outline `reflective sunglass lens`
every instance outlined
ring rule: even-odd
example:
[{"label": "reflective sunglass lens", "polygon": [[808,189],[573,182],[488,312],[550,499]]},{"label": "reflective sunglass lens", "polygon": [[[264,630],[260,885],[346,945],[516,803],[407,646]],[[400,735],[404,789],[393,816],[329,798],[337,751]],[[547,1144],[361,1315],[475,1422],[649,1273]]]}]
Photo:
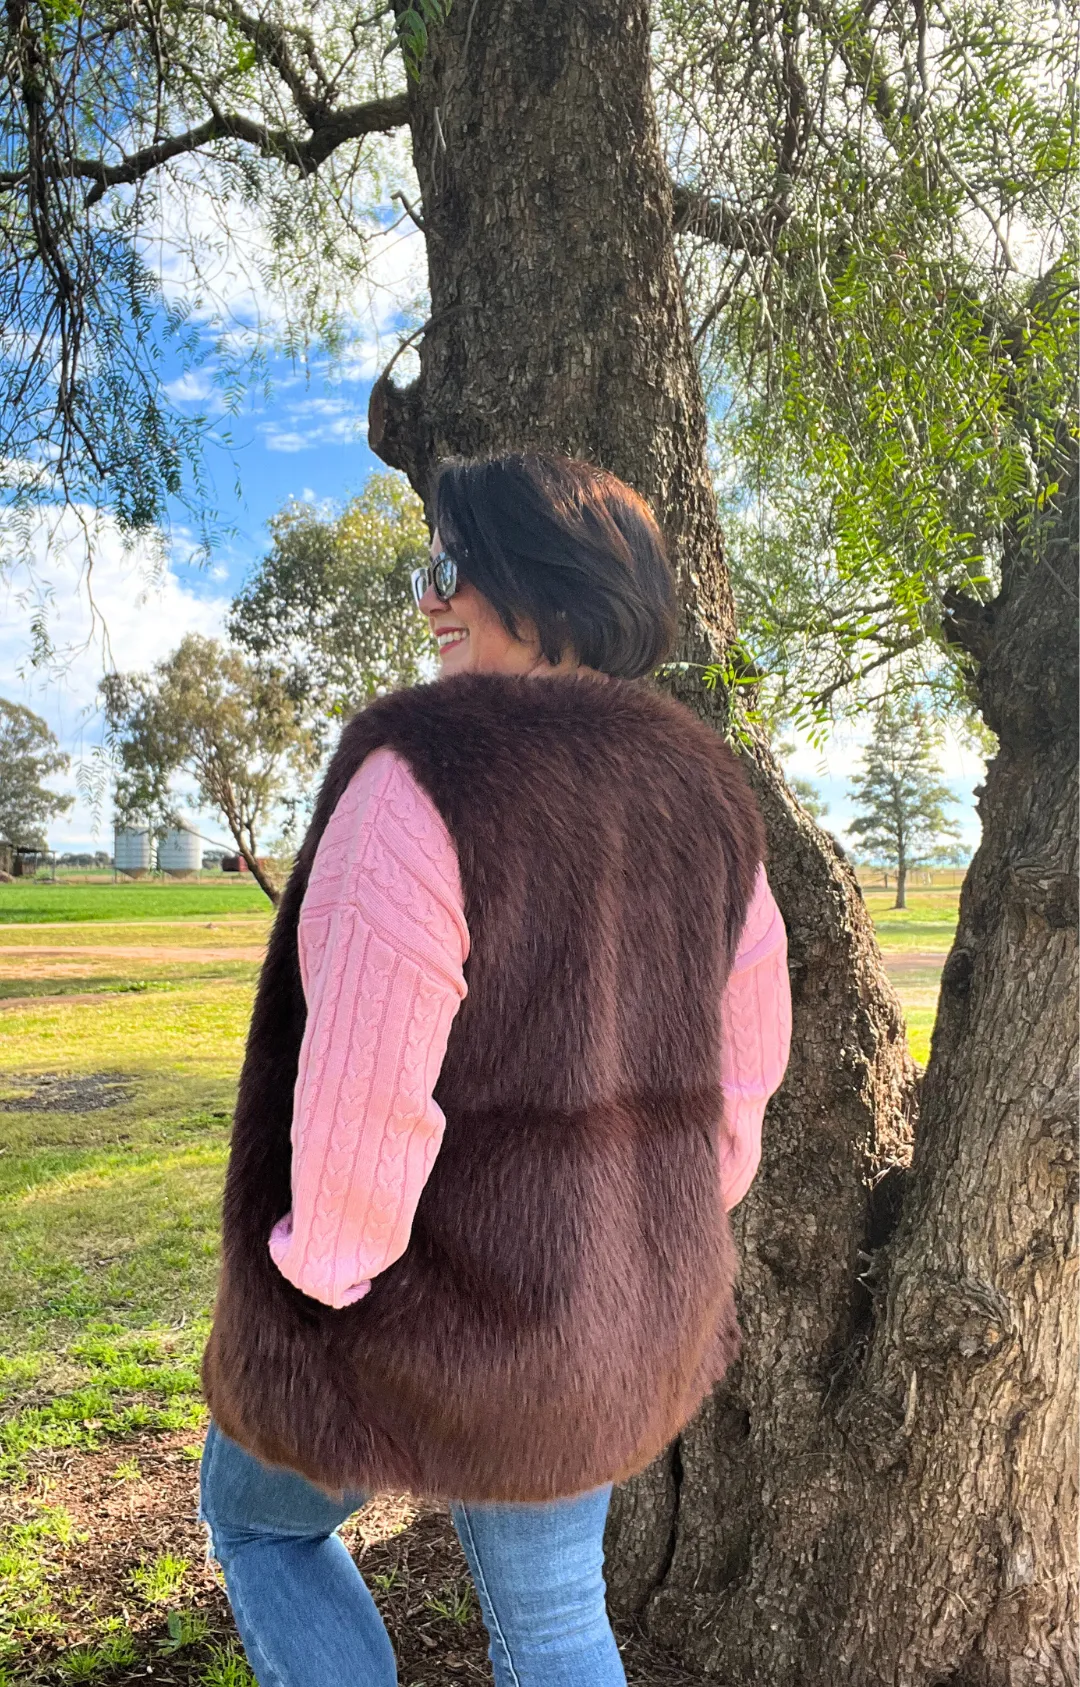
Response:
[{"label": "reflective sunglass lens", "polygon": [[429,566],[415,569],[410,576],[414,598],[418,607],[429,586],[433,584],[437,597],[446,602],[456,593],[458,582],[458,572],[455,560],[442,551]]},{"label": "reflective sunglass lens", "polygon": [[436,592],[444,601],[453,596],[457,586],[457,569],[455,561],[443,552],[435,561],[432,567],[432,576]]}]

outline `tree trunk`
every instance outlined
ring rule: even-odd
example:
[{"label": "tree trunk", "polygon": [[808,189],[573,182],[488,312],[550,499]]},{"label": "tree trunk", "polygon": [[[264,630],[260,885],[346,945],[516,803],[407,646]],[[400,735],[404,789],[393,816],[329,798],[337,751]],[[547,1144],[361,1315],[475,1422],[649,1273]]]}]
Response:
[{"label": "tree trunk", "polygon": [[255,852],[255,841],[250,829],[244,826],[235,811],[224,805],[222,811],[229,831],[233,838],[240,856],[246,865],[252,877],[275,908],[280,900],[280,891],[261,864]]},{"label": "tree trunk", "polygon": [[280,891],[247,846],[237,840],[238,850],[245,862],[251,875],[272,905],[276,907],[280,899]]},{"label": "tree trunk", "polygon": [[902,857],[898,865],[896,892],[896,896],[894,904],[895,909],[906,909],[907,867]]},{"label": "tree trunk", "polygon": [[741,1378],[713,1404],[706,1424],[683,1438],[684,1495],[673,1562],[649,1609],[649,1627],[686,1661],[731,1682],[959,1687],[1064,1687],[1077,1681],[1075,1386],[1078,1360],[1074,1298],[1077,836],[1076,478],[1038,552],[1016,560],[1000,599],[988,613],[957,604],[957,630],[982,663],[978,685],[986,717],[1002,739],[981,800],[985,836],[965,882],[957,938],[945,969],[912,1169],[883,1179],[902,1200],[902,1220],[892,1242],[871,1252],[861,1279],[869,1292],[846,1359],[823,1396],[815,1435],[800,1448],[773,1444],[774,1462],[753,1461],[761,1507],[730,1577],[716,1546],[731,1530],[723,1485],[696,1481],[685,1448],[704,1438],[706,1459],[716,1454],[715,1430],[739,1412]]},{"label": "tree trunk", "polygon": [[[621,474],[654,504],[668,538],[683,606],[678,657],[691,664],[715,660],[733,634],[732,607],[706,458],[706,420],[674,259],[670,196],[649,88],[649,16],[643,0],[549,0],[533,7],[465,1],[434,35],[410,103],[414,154],[422,192],[433,304],[415,384],[377,383],[372,396],[369,441],[423,493],[439,456],[541,446],[583,454]],[[851,1640],[841,1665],[830,1651],[857,1605],[852,1587],[829,1588],[828,1558],[845,1554],[841,1532],[866,1486],[836,1464],[871,1333],[872,1300],[863,1269],[896,1224],[901,1173],[890,1171],[870,1193],[867,1175],[901,1153],[912,1087],[898,1004],[884,976],[858,886],[841,853],[793,802],[767,750],[757,746],[748,757],[770,832],[769,872],[788,926],[795,1015],[791,1068],[766,1122],[762,1172],[734,1219],[744,1261],[741,1302],[746,1351],[736,1371],[667,1456],[616,1495],[608,1543],[611,1596],[687,1660],[754,1683],[878,1681],[871,1594],[861,1608],[868,1637]],[[905,1543],[917,1521],[886,1507],[857,1519],[885,1564],[891,1542]],[[724,694],[704,690],[692,670],[677,679],[679,695],[724,728]],[[918,1579],[908,1558],[892,1595],[902,1599]],[[957,1486],[972,1479],[967,1452],[950,1469]],[[888,1447],[895,1445],[891,1395],[887,1395]],[[951,1202],[933,1167],[922,1175]]]},{"label": "tree trunk", "polygon": [[670,185],[662,162],[648,78],[648,16],[645,4],[557,1],[526,8],[502,0],[462,1],[434,37],[411,106],[413,153],[421,188],[431,294],[431,318],[420,348],[421,374],[410,388],[377,382],[370,406],[369,443],[389,463],[404,470],[423,497],[438,458],[535,446],[590,457],[635,485],[661,515],[679,578],[684,659],[707,662],[732,639],[735,616],[705,457],[706,416],[675,263]]}]

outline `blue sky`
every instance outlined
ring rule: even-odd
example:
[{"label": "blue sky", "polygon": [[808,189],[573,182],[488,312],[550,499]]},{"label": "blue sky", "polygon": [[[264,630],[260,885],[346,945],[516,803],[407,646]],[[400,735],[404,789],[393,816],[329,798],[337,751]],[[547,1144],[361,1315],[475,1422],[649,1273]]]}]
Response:
[{"label": "blue sky", "polygon": [[[278,359],[272,369],[273,390],[268,402],[261,393],[252,394],[239,415],[219,417],[216,433],[229,433],[229,445],[210,439],[205,460],[213,483],[215,505],[222,521],[237,532],[217,550],[209,569],[178,563],[178,573],[192,590],[237,593],[248,571],[267,548],[267,520],[291,498],[341,503],[360,489],[371,472],[386,470],[366,445],[366,416],[371,378],[329,379],[324,363],[307,372]],[[175,377],[169,384],[174,401],[193,412],[208,404],[206,384],[198,371]],[[212,411],[214,393],[210,390],[209,407]]]},{"label": "blue sky", "polygon": [[[102,734],[95,696],[104,669],[144,670],[168,654],[187,632],[222,635],[231,600],[268,545],[267,520],[291,498],[344,502],[379,465],[365,444],[367,404],[373,379],[423,313],[427,271],[422,238],[412,225],[379,210],[371,223],[367,271],[349,298],[351,336],[333,372],[316,356],[307,370],[280,356],[269,363],[269,395],[252,381],[239,413],[227,415],[215,377],[222,338],[233,349],[250,343],[257,326],[265,343],[285,330],[280,298],[267,290],[259,264],[259,230],[234,207],[226,224],[196,190],[164,201],[159,237],[143,254],[159,275],[166,298],[193,308],[187,324],[201,335],[202,363],[186,369],[169,343],[163,344],[162,379],[171,400],[188,415],[204,414],[212,425],[204,461],[212,506],[221,525],[231,530],[204,565],[193,564],[196,536],[182,507],[174,510],[164,550],[147,543],[127,547],[107,511],[53,511],[0,582],[0,695],[22,702],[44,717],[72,758],[70,774],[57,782],[78,797],[70,811],[50,827],[50,841],[58,850],[103,847],[112,839],[108,807],[97,813],[78,791],[78,769],[90,767]],[[34,610],[42,608],[41,581],[49,583],[43,607],[60,660],[49,673],[27,667]],[[93,526],[93,569],[87,573],[85,522]],[[408,353],[397,370],[407,376]]]},{"label": "blue sky", "polygon": [[[323,367],[309,377],[282,361],[274,365],[272,395],[253,394],[240,414],[220,420],[231,436],[229,448],[210,442],[205,459],[220,522],[235,530],[204,566],[191,563],[192,533],[178,509],[163,573],[145,546],[128,553],[108,517],[98,523],[92,588],[99,615],[95,623],[83,575],[84,544],[77,519],[60,519],[48,572],[54,584],[49,616],[57,647],[65,654],[60,671],[46,675],[26,665],[33,600],[28,571],[17,566],[8,582],[0,584],[0,695],[25,703],[46,719],[76,763],[90,757],[102,734],[93,699],[108,651],[117,669],[144,669],[173,649],[185,632],[221,633],[230,601],[268,545],[267,521],[289,498],[342,501],[359,489],[373,470],[383,468],[366,445],[366,414],[371,375],[327,381]],[[80,798],[69,813],[50,827],[50,842],[59,849],[111,847],[107,813],[97,827],[91,807]],[[204,373],[165,368],[175,402],[192,412],[215,408]],[[56,784],[74,792],[76,767]]]},{"label": "blue sky", "polygon": [[[85,544],[77,518],[60,517],[48,571],[54,587],[49,613],[58,649],[66,653],[60,671],[45,676],[26,665],[33,605],[29,570],[17,568],[0,588],[0,695],[25,703],[46,719],[74,760],[70,775],[58,783],[74,793],[79,763],[89,764],[102,733],[94,702],[98,681],[107,661],[122,671],[147,668],[174,648],[186,631],[221,634],[231,600],[267,546],[267,520],[291,498],[339,504],[361,488],[370,473],[383,467],[366,445],[366,411],[372,379],[394,352],[403,321],[398,300],[415,297],[422,252],[416,234],[394,234],[382,251],[383,279],[368,301],[367,315],[335,375],[316,359],[309,372],[280,359],[270,365],[271,392],[251,391],[238,415],[224,416],[211,376],[214,360],[189,371],[166,361],[164,376],[172,400],[188,413],[205,412],[231,444],[209,442],[205,461],[218,518],[234,531],[204,567],[192,564],[193,537],[178,510],[162,568],[144,546],[130,553],[107,516],[98,519],[91,606],[83,563]],[[824,823],[844,841],[846,820],[853,813],[846,789],[866,734],[855,727],[836,734],[823,752],[803,743],[788,761],[789,772],[815,780],[831,811]],[[956,812],[969,848],[979,840],[972,788],[983,778],[983,761],[952,738],[946,745],[943,770],[958,799]],[[50,843],[59,850],[111,847],[111,816],[78,796],[73,808],[50,828]],[[234,288],[239,321],[251,302],[249,284],[241,279]],[[204,814],[201,829],[220,833],[220,822]],[[254,314],[267,303],[256,299]]]}]

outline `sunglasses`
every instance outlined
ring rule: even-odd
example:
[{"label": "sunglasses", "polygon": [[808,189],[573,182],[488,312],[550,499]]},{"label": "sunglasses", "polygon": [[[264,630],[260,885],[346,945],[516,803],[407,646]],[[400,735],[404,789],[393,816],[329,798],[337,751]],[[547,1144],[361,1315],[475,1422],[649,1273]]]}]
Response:
[{"label": "sunglasses", "polygon": [[456,560],[444,550],[438,553],[429,564],[412,570],[411,581],[414,598],[418,607],[429,586],[433,586],[437,596],[445,603],[456,593],[458,582],[458,570]]}]

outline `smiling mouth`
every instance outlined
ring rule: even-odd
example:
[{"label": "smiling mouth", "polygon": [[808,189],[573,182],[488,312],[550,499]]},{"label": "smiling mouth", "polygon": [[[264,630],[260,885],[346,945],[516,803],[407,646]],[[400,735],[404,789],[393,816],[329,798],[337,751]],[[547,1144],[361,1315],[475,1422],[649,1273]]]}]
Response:
[{"label": "smiling mouth", "polygon": [[435,633],[439,651],[441,652],[462,641],[468,636],[467,630],[461,629],[454,629]]}]

